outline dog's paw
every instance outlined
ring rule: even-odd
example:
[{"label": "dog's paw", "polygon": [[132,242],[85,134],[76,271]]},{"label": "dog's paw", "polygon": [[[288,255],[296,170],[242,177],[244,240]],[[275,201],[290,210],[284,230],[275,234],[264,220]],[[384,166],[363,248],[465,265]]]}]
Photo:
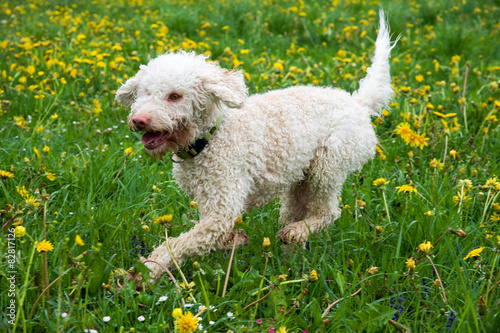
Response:
[{"label": "dog's paw", "polygon": [[302,221],[300,222],[295,222],[290,224],[286,226],[278,232],[278,236],[284,244],[294,243],[304,245],[308,239],[309,235],[309,231],[305,223]]}]

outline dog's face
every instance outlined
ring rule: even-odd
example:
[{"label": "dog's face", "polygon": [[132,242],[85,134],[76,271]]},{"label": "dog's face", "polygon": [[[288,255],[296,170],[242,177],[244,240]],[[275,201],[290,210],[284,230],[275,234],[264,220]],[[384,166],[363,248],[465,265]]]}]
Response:
[{"label": "dog's face", "polygon": [[155,59],[151,60],[147,66],[142,65],[138,73],[119,88],[116,94],[116,101],[131,109],[128,119],[128,124],[132,131],[145,132],[141,140],[144,144],[146,151],[153,156],[160,157],[168,151],[176,152],[180,147],[186,147],[202,133],[212,126],[222,110],[223,105],[234,108],[242,106],[248,94],[243,75],[240,71],[229,71],[220,67],[215,62],[207,62],[205,56],[192,53],[179,52],[164,54]]}]

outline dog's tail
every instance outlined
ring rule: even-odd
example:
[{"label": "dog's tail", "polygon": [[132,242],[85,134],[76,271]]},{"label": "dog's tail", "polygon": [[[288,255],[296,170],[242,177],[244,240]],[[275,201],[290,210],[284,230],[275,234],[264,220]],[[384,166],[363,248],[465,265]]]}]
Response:
[{"label": "dog's tail", "polygon": [[380,17],[380,26],[377,38],[375,44],[375,49],[372,61],[372,65],[368,68],[366,77],[361,80],[359,89],[353,93],[353,97],[361,104],[367,107],[376,114],[379,114],[384,106],[386,106],[394,94],[391,82],[389,58],[390,52],[396,44],[400,37],[399,37],[391,44],[389,29],[385,20],[382,8],[379,13]]}]

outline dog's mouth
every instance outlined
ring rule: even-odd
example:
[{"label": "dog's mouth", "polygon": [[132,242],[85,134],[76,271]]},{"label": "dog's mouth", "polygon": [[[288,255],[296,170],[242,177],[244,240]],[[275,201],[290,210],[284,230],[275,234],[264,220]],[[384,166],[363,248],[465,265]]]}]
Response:
[{"label": "dog's mouth", "polygon": [[161,146],[166,143],[167,143],[170,133],[168,132],[147,132],[141,136],[141,141],[144,145],[145,149],[152,150],[157,148]]}]

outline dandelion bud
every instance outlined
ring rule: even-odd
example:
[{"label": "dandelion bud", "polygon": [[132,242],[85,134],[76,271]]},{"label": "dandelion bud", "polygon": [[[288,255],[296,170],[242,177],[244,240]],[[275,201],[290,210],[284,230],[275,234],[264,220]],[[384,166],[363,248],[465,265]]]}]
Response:
[{"label": "dandelion bud", "polygon": [[440,281],[439,279],[435,279],[434,283],[433,284],[434,287],[439,288],[440,286]]},{"label": "dandelion bud", "polygon": [[458,228],[457,230],[450,230],[452,233],[461,238],[463,238],[467,237],[467,233],[465,233],[462,229]]},{"label": "dandelion bud", "polygon": [[16,238],[20,238],[24,236],[26,234],[26,230],[25,227],[19,225],[19,226],[16,227],[14,231],[14,234]]},{"label": "dandelion bud", "polygon": [[383,230],[383,227],[381,226],[376,226],[375,228],[375,232],[376,234],[380,234]]},{"label": "dandelion bud", "polygon": [[197,203],[195,201],[191,201],[190,203],[190,207],[191,209],[195,209],[197,207]]},{"label": "dandelion bud", "polygon": [[313,269],[310,274],[309,276],[309,280],[310,282],[314,282],[318,281],[318,275],[316,271],[316,270]]},{"label": "dandelion bud", "polygon": [[235,225],[235,227],[240,227],[243,223],[241,216],[238,216],[234,223]]},{"label": "dandelion bud", "polygon": [[193,269],[195,270],[199,270],[201,266],[200,265],[198,262],[199,261],[195,261],[193,264]]},{"label": "dandelion bud", "polygon": [[409,272],[412,272],[415,268],[416,267],[415,262],[413,259],[414,258],[410,258],[405,262]]},{"label": "dandelion bud", "polygon": [[268,237],[264,237],[263,242],[263,244],[262,245],[265,250],[268,250],[271,244],[270,239]]}]

